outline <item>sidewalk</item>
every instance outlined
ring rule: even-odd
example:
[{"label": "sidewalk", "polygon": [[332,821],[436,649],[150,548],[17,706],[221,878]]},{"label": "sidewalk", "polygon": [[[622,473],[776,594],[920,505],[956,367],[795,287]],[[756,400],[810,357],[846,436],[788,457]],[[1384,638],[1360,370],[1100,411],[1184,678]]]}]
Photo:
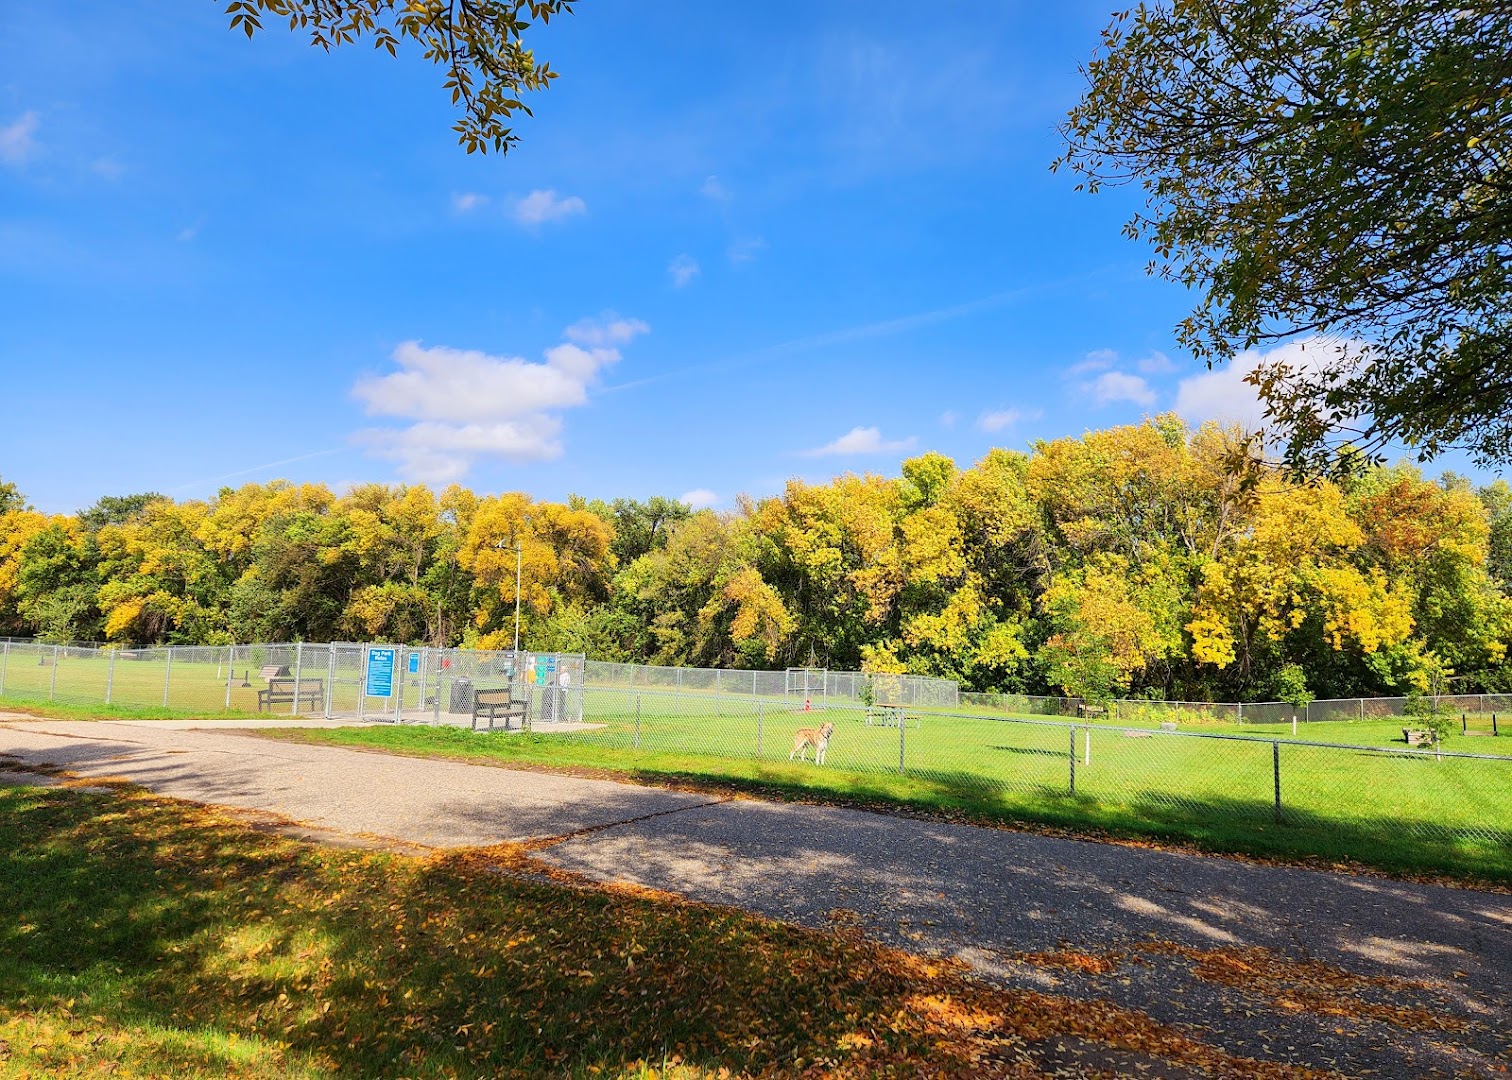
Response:
[{"label": "sidewalk", "polygon": [[538,856],[597,879],[630,881],[819,928],[850,921],[878,939],[913,950],[961,957],[989,979],[1137,1008],[1236,1054],[1383,1076],[1500,1075],[1512,1053],[1512,896],[910,819],[845,809],[725,799],[598,780],[259,739],[222,721],[189,730],[176,723],[40,721],[0,715],[0,761],[65,768],[81,778],[121,777],[168,796],[277,813],[322,834],[387,839],[401,846],[452,847],[559,838]]}]

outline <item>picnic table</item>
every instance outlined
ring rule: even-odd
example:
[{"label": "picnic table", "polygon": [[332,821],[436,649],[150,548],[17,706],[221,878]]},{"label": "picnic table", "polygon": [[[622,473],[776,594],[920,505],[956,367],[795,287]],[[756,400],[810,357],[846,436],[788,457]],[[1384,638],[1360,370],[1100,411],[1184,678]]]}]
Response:
[{"label": "picnic table", "polygon": [[865,719],[866,726],[900,727],[911,720],[917,725],[918,717],[907,715],[905,706],[897,703],[876,702],[866,708]]}]

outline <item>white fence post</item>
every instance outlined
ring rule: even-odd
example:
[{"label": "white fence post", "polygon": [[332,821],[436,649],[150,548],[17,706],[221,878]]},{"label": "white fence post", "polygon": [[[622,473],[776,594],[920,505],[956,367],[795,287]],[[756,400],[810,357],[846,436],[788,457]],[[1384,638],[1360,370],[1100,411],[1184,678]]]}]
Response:
[{"label": "white fence post", "polygon": [[232,673],[234,666],[234,644],[228,646],[224,707],[226,711],[230,711],[231,703]]},{"label": "white fence post", "polygon": [[4,692],[6,672],[8,665],[9,640],[0,644],[0,696],[3,696]]},{"label": "white fence post", "polygon": [[113,689],[113,680],[117,649],[109,650],[107,673],[107,681],[104,702],[107,706],[111,704]]},{"label": "white fence post", "polygon": [[327,642],[326,647],[328,656],[324,706],[323,716],[328,720],[332,715],[332,705],[336,665],[336,649],[334,643]]},{"label": "white fence post", "polygon": [[165,678],[162,704],[165,709],[169,707],[171,679],[171,672],[173,657],[173,647],[169,646],[165,650],[167,654],[167,660],[165,666]]},{"label": "white fence post", "polygon": [[294,673],[293,700],[291,704],[291,715],[298,716],[300,682],[302,674],[302,642],[296,642],[296,649]]},{"label": "white fence post", "polygon": [[50,702],[54,700],[55,694],[60,647],[55,644],[53,655],[51,676],[50,680],[49,697]]}]

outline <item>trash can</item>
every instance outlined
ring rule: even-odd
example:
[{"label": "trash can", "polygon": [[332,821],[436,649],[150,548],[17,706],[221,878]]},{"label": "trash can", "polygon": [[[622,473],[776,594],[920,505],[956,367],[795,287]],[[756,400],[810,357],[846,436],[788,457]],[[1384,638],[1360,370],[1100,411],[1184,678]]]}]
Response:
[{"label": "trash can", "polygon": [[474,708],[474,690],[472,682],[467,678],[463,677],[455,680],[451,685],[448,712],[452,714],[458,714],[471,715]]}]

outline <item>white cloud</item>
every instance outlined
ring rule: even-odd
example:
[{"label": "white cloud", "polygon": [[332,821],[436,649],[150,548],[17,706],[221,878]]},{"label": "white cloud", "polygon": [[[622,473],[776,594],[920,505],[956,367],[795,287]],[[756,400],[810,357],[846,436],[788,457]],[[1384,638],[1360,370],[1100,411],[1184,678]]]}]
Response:
[{"label": "white cloud", "polygon": [[700,187],[700,193],[705,197],[715,201],[723,202],[731,200],[732,193],[724,186],[716,175],[709,175]]},{"label": "white cloud", "polygon": [[988,432],[995,432],[1012,426],[1024,417],[1020,410],[1013,408],[1003,410],[988,412],[981,415],[977,422],[977,426],[980,430]]},{"label": "white cloud", "polygon": [[1299,373],[1310,372],[1332,365],[1351,353],[1358,355],[1359,347],[1356,343],[1333,341],[1321,338],[1310,338],[1279,346],[1266,352],[1247,350],[1221,366],[1179,381],[1174,409],[1181,417],[1196,425],[1207,420],[1237,423],[1249,430],[1258,430],[1265,424],[1264,407],[1255,388],[1244,379],[1257,368],[1282,364]]},{"label": "white cloud", "polygon": [[1091,383],[1089,388],[1097,405],[1104,405],[1120,402],[1127,402],[1147,407],[1154,404],[1157,396],[1144,378],[1118,371],[1106,371]]},{"label": "white cloud", "polygon": [[488,196],[479,193],[469,192],[455,193],[451,196],[451,206],[455,213],[467,213],[488,204],[490,200]]},{"label": "white cloud", "polygon": [[577,196],[559,196],[554,189],[538,189],[514,202],[511,215],[521,224],[532,226],[563,220],[586,212],[586,203]]},{"label": "white cloud", "polygon": [[1087,353],[1083,360],[1066,369],[1066,375],[1072,377],[1096,371],[1103,371],[1112,367],[1118,361],[1118,352],[1108,349],[1100,349]]},{"label": "white cloud", "polygon": [[695,509],[699,509],[713,507],[721,501],[719,496],[711,490],[701,488],[685,492],[679,497],[679,501]]},{"label": "white cloud", "polygon": [[92,161],[89,167],[91,171],[105,179],[111,181],[118,180],[126,171],[125,166],[113,158],[103,157]]},{"label": "white cloud", "polygon": [[812,457],[870,454],[901,451],[911,449],[917,441],[915,437],[890,441],[883,440],[878,427],[857,427],[831,442],[820,447],[798,452],[801,456]]},{"label": "white cloud", "polygon": [[36,150],[37,143],[33,137],[39,125],[39,115],[34,111],[27,111],[9,125],[0,126],[0,162],[10,165],[20,165],[26,162]]},{"label": "white cloud", "polygon": [[478,457],[496,457],[515,462],[554,459],[562,454],[560,410],[585,405],[589,389],[602,369],[621,358],[617,347],[650,329],[640,320],[612,318],[578,322],[563,333],[569,340],[544,351],[544,363],[442,346],[426,347],[415,341],[401,343],[392,354],[399,371],[359,379],[351,391],[370,415],[389,416],[415,421],[408,428],[378,428],[360,432],[357,438],[378,455],[395,460],[407,479],[440,484],[461,478]]},{"label": "white cloud", "polygon": [[939,420],[941,426],[948,428],[954,427],[958,418],[956,413],[952,410],[948,410],[941,414]]},{"label": "white cloud", "polygon": [[606,313],[597,320],[591,319],[581,320],[566,329],[563,335],[570,341],[592,346],[614,346],[626,344],[638,335],[649,332],[649,326],[641,320],[620,318],[613,313]]},{"label": "white cloud", "polygon": [[679,288],[687,285],[702,272],[697,261],[687,254],[680,254],[673,259],[667,268],[674,285]]},{"label": "white cloud", "polygon": [[730,245],[727,252],[730,262],[737,265],[753,261],[759,252],[767,246],[766,241],[760,236],[739,239]]},{"label": "white cloud", "polygon": [[1138,361],[1136,366],[1141,373],[1149,375],[1167,374],[1176,370],[1176,364],[1165,354],[1157,350],[1152,352],[1149,356]]}]

